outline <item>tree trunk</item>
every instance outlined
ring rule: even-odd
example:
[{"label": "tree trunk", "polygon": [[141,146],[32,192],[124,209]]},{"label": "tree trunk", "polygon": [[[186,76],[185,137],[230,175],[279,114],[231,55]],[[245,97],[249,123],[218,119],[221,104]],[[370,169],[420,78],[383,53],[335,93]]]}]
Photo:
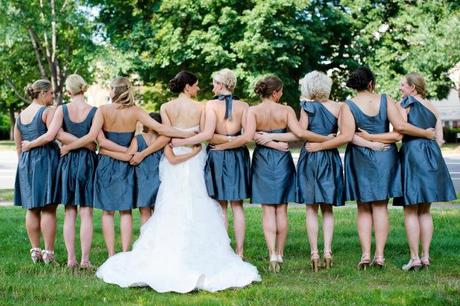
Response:
[{"label": "tree trunk", "polygon": [[46,79],[47,77],[44,67],[41,60],[41,47],[39,43],[38,38],[34,30],[30,27],[29,26],[28,30],[31,42],[33,46],[38,66],[40,73],[42,79]]},{"label": "tree trunk", "polygon": [[15,112],[13,108],[9,108],[8,110],[9,114],[10,124],[10,131],[9,136],[10,140],[14,140],[14,127],[16,122],[14,121],[16,120],[15,116]]}]

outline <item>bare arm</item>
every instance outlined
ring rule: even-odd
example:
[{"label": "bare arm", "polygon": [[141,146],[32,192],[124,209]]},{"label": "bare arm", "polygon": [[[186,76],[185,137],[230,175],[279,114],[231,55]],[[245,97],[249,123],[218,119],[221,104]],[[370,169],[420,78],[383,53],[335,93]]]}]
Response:
[{"label": "bare arm", "polygon": [[[422,129],[414,126],[410,124],[402,118],[402,113],[397,107],[401,108],[405,113],[405,109],[400,106],[396,106],[391,98],[387,98],[387,105],[388,117],[395,130],[402,134],[406,134],[411,136],[430,139],[435,139],[436,135],[433,129]],[[406,117],[407,119],[407,112]]]},{"label": "bare arm", "polygon": [[340,131],[339,135],[327,141],[320,143],[308,143],[306,146],[307,151],[312,152],[323,150],[327,150],[337,148],[342,145],[351,141],[352,141],[354,133],[356,127],[354,118],[347,104],[343,104],[341,107],[338,120],[338,124]]},{"label": "bare arm", "polygon": [[147,156],[164,148],[169,142],[170,138],[168,137],[163,136],[159,136],[145,149],[140,152],[135,152],[130,161],[131,166],[132,165],[136,165],[142,162]]},{"label": "bare arm", "polygon": [[445,143],[443,136],[443,130],[441,121],[438,117],[437,120],[435,128],[436,137],[436,141],[440,147],[441,146]]},{"label": "bare arm", "polygon": [[175,155],[172,148],[170,146],[166,146],[164,150],[165,157],[166,157],[171,164],[175,165],[183,162],[189,159],[198,154],[201,150],[201,145],[195,145],[192,149],[192,151],[188,153],[180,155]]},{"label": "bare arm", "polygon": [[112,141],[106,138],[102,130],[98,133],[97,140],[98,142],[100,147],[104,148],[110,151],[116,152],[120,152],[124,153],[128,152],[128,148],[124,146],[119,145]]},{"label": "bare arm", "polygon": [[330,139],[330,137],[314,133],[305,129],[302,129],[299,124],[296,117],[294,110],[290,107],[287,108],[289,108],[288,113],[288,126],[290,131],[296,136],[301,139],[303,139],[312,142],[322,142],[326,141]]},{"label": "bare arm", "polygon": [[143,124],[143,125],[148,127],[154,130],[159,134],[170,137],[181,138],[186,138],[195,135],[195,133],[188,131],[183,131],[179,130],[167,125],[158,123],[158,122],[150,117],[147,112],[140,108],[137,108],[137,120]]},{"label": "bare arm", "polygon": [[114,159],[115,159],[128,162],[132,158],[133,154],[129,153],[128,152],[132,152],[132,149],[134,152],[137,148],[137,141],[136,137],[134,137],[131,142],[127,152],[120,152],[110,150],[110,149],[105,148],[101,148],[99,152],[99,154],[104,155],[106,155]]},{"label": "bare arm", "polygon": [[46,133],[37,138],[32,141],[22,141],[22,151],[27,151],[33,148],[37,147],[42,146],[54,140],[57,134],[61,128],[63,119],[63,115],[62,106],[59,106],[56,111],[50,108],[46,110],[46,124],[48,129]]},{"label": "bare arm", "polygon": [[216,114],[215,114],[213,105],[210,101],[206,105],[205,111],[202,118],[204,122],[204,129],[200,133],[188,138],[182,139],[173,139],[172,142],[173,146],[182,146],[199,144],[205,141],[209,140],[213,137],[217,122]]},{"label": "bare arm", "polygon": [[66,155],[69,151],[74,150],[83,147],[90,143],[95,141],[98,135],[102,128],[104,121],[103,115],[102,112],[102,108],[98,108],[92,121],[92,125],[90,130],[87,134],[76,141],[69,144],[61,147],[61,155]]},{"label": "bare arm", "polygon": [[244,130],[243,134],[234,138],[230,138],[231,141],[221,144],[217,145],[212,148],[215,150],[223,150],[237,148],[242,146],[253,139],[256,131],[256,120],[255,115],[252,108],[248,108],[243,115],[242,121],[242,125]]},{"label": "bare arm", "polygon": [[21,146],[22,139],[21,132],[20,132],[18,127],[17,126],[17,121],[20,120],[18,116],[14,128],[14,137],[16,148],[17,153],[19,158],[22,151]]},{"label": "bare arm", "polygon": [[362,129],[359,129],[360,132],[357,133],[357,137],[358,136],[365,140],[374,142],[378,142],[387,144],[391,144],[400,141],[402,138],[402,134],[399,134],[401,133],[395,131],[383,133],[371,134],[366,131]]},{"label": "bare arm", "polygon": [[[56,136],[56,139],[62,144],[66,145],[78,140],[79,138],[67,132],[63,131],[63,129],[61,128]],[[97,147],[95,142],[91,142],[84,146],[85,148],[90,150],[91,151],[96,151],[96,149]]]}]

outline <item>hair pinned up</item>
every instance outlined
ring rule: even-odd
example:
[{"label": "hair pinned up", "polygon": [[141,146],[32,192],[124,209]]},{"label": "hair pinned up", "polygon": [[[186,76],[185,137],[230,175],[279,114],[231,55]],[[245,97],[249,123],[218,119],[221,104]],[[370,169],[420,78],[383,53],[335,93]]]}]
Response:
[{"label": "hair pinned up", "polygon": [[38,98],[40,93],[49,91],[52,87],[50,81],[49,81],[45,79],[41,79],[36,81],[32,84],[27,85],[24,90],[25,90],[26,95],[32,100],[36,99]]},{"label": "hair pinned up", "polygon": [[175,93],[179,93],[183,92],[186,86],[187,85],[191,86],[195,84],[198,80],[197,76],[190,72],[185,70],[180,72],[174,77],[174,78],[169,81],[169,87],[171,91]]},{"label": "hair pinned up", "polygon": [[237,80],[235,74],[232,70],[225,68],[223,69],[218,71],[213,74],[213,81],[223,84],[226,88],[228,90],[232,92],[233,92],[236,86],[237,82]]},{"label": "hair pinned up", "polygon": [[277,77],[273,75],[272,76],[268,76],[258,81],[255,86],[254,91],[255,93],[264,98],[267,97],[271,96],[273,92],[281,90],[283,88],[283,84],[281,80]]},{"label": "hair pinned up", "polygon": [[128,78],[124,77],[117,77],[113,79],[110,85],[114,93],[114,95],[112,99],[112,103],[117,103],[123,108],[127,108],[135,105],[133,92],[131,83]]},{"label": "hair pinned up", "polygon": [[347,87],[360,91],[370,89],[369,84],[373,89],[375,86],[375,79],[374,75],[371,70],[367,67],[362,66],[353,71],[352,71],[346,84]]}]

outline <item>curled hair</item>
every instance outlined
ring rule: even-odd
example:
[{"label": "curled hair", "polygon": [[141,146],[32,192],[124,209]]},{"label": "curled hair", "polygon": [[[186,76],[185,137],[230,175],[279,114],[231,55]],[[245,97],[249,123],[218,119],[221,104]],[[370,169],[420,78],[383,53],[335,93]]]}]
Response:
[{"label": "curled hair", "polygon": [[234,72],[229,69],[225,68],[223,69],[218,71],[213,74],[213,81],[224,85],[226,89],[230,91],[231,92],[233,92],[235,88],[237,83],[237,79]]},{"label": "curled hair", "polygon": [[82,94],[87,91],[88,87],[88,85],[86,82],[80,75],[76,74],[72,74],[67,77],[65,82],[66,88],[67,91],[72,95]]},{"label": "curled hair", "polygon": [[39,79],[33,83],[28,85],[24,88],[26,95],[32,100],[37,99],[42,92],[48,92],[51,88],[51,82],[45,79]]},{"label": "curled hair", "polygon": [[117,77],[113,79],[110,85],[112,89],[114,94],[112,99],[112,103],[119,104],[121,108],[128,108],[135,105],[133,92],[131,83],[128,78],[124,77]]},{"label": "curled hair", "polygon": [[258,81],[255,86],[254,91],[257,94],[263,98],[269,97],[271,96],[273,92],[281,90],[283,88],[283,84],[281,80],[277,77],[273,75],[272,76],[268,76]]},{"label": "curled hair", "polygon": [[351,72],[348,80],[346,84],[347,87],[360,91],[369,89],[369,84],[373,89],[375,86],[375,79],[374,75],[371,70],[367,67],[362,66],[358,68]]},{"label": "curled hair", "polygon": [[171,91],[175,93],[179,93],[183,92],[186,86],[187,85],[191,86],[195,84],[198,80],[197,76],[190,72],[185,70],[180,72],[174,77],[174,78],[169,81],[169,87]]},{"label": "curled hair", "polygon": [[303,78],[299,80],[300,89],[301,93],[301,97],[311,100],[328,99],[331,91],[332,83],[332,79],[325,74],[326,73],[320,72],[315,70],[307,74]]},{"label": "curled hair", "polygon": [[427,95],[426,84],[425,80],[422,75],[416,72],[411,72],[405,76],[406,81],[409,86],[414,86],[416,91],[422,98],[426,98]]}]

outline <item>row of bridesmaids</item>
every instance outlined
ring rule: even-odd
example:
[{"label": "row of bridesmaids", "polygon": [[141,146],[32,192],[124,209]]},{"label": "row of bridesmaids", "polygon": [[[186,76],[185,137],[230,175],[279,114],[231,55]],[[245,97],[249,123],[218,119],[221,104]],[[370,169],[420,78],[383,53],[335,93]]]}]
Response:
[{"label": "row of bridesmaids", "polygon": [[[232,71],[225,69],[213,74],[213,91],[217,97],[205,104],[205,129],[196,135],[162,125],[159,117],[153,118],[134,105],[131,85],[126,78],[117,78],[111,82],[111,103],[96,110],[84,102],[86,83],[79,75],[71,75],[65,83],[71,98],[70,103],[54,110],[46,107],[52,100],[51,84],[43,80],[36,81],[28,90],[33,103],[20,114],[15,130],[17,147],[20,155],[16,185],[15,204],[27,208],[26,225],[32,246],[31,255],[33,260],[54,261],[55,203],[65,204],[64,236],[68,255],[68,267],[77,266],[74,248],[75,222],[78,206],[80,207],[82,256],[80,265],[88,268],[92,231],[92,207],[103,209],[103,232],[109,256],[115,254],[114,211],[120,211],[122,248],[126,252],[130,247],[132,222],[131,209],[137,207],[141,210],[142,224],[150,217],[159,183],[158,163],[163,154],[171,163],[179,163],[182,156],[175,156],[170,146],[192,145],[195,149],[189,154],[198,154],[202,141],[208,141],[208,158],[204,171],[208,194],[220,203],[225,212],[229,202],[233,211],[237,254],[243,256],[245,229],[243,199],[250,197],[252,203],[261,203],[263,208],[263,229],[268,248],[270,269],[277,272],[283,260],[284,248],[288,230],[287,203],[295,201],[307,204],[307,229],[311,250],[311,266],[317,272],[320,257],[317,245],[318,227],[318,210],[323,211],[324,263],[326,267],[332,266],[333,206],[344,205],[345,200],[356,200],[358,204],[358,230],[363,254],[357,268],[384,265],[384,249],[389,229],[387,207],[388,198],[395,198],[394,203],[404,205],[406,227],[411,256],[410,262],[402,269],[416,269],[429,264],[429,247],[433,229],[429,208],[431,202],[455,199],[454,188],[438,145],[442,143],[442,131],[438,115],[430,101],[426,99],[425,83],[420,75],[411,73],[401,81],[402,102],[395,104],[388,96],[375,93],[375,78],[368,68],[363,67],[351,72],[347,86],[357,91],[356,96],[340,104],[328,99],[333,81],[324,74],[316,71],[307,74],[301,81],[301,116],[299,122],[292,108],[279,103],[283,93],[283,84],[276,76],[266,77],[257,83],[254,90],[261,98],[261,103],[252,107],[232,95],[237,80]],[[183,70],[170,83],[170,90],[193,99],[199,90],[197,77]],[[300,155],[296,171],[287,142],[306,140]],[[349,142],[345,156],[345,178],[337,147]],[[251,164],[245,143],[253,140],[257,143]],[[375,232],[376,248],[373,262],[370,256],[372,226]],[[145,126],[145,134],[133,137],[137,121]],[[45,249],[40,251],[40,230],[44,237]],[[398,154],[395,143],[403,138],[403,146]],[[100,147],[98,159],[94,152],[96,139]],[[63,144],[60,157],[55,138]],[[422,258],[418,257],[420,237],[422,241]],[[162,118],[168,109],[161,108]]]}]

